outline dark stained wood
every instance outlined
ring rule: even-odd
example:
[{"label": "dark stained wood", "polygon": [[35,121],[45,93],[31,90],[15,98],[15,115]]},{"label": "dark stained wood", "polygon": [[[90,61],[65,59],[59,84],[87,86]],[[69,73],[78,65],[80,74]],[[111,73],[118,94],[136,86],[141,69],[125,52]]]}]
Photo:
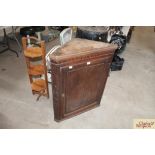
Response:
[{"label": "dark stained wood", "polygon": [[114,52],[117,47],[116,45],[112,45],[105,43],[83,39],[75,39],[70,42],[66,44],[50,56],[52,65],[51,64],[52,77],[53,85],[52,85],[54,112],[54,117],[56,121],[60,121],[71,117],[93,108],[99,106],[100,102],[105,86],[113,56]]}]

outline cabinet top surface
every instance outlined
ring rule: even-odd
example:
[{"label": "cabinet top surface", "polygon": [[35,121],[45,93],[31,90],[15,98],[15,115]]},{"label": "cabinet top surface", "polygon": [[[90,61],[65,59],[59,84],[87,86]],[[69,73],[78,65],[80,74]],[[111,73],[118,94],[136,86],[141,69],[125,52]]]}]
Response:
[{"label": "cabinet top surface", "polygon": [[73,39],[69,42],[59,48],[54,52],[50,55],[50,58],[54,60],[57,60],[61,59],[70,58],[76,56],[80,56],[88,54],[95,53],[98,51],[106,52],[108,50],[113,50],[113,52],[116,48],[117,50],[117,45],[95,41],[84,39],[77,38]]}]

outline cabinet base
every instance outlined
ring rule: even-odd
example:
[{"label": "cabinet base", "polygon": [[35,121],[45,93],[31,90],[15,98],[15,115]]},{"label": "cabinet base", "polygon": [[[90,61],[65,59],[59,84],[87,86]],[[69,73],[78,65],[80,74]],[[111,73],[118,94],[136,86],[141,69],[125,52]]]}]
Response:
[{"label": "cabinet base", "polygon": [[55,121],[59,123],[60,122],[71,118],[75,116],[79,116],[78,115],[86,112],[90,110],[100,106],[100,104],[95,104],[97,105],[94,105],[90,107],[83,111],[77,112],[79,113],[69,115],[64,117],[65,118],[60,119],[54,118]]}]

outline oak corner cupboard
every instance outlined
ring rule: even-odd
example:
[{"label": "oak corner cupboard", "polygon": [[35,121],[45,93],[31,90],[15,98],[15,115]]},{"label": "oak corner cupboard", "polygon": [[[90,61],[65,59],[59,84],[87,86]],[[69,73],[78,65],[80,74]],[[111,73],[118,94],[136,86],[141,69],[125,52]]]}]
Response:
[{"label": "oak corner cupboard", "polygon": [[52,82],[53,103],[54,111],[54,117],[55,121],[60,121],[74,116],[91,109],[96,107],[100,105],[100,102],[105,86],[113,56],[117,46],[112,44],[95,41],[88,40],[84,39],[75,38],[58,49],[50,55],[51,62]]}]

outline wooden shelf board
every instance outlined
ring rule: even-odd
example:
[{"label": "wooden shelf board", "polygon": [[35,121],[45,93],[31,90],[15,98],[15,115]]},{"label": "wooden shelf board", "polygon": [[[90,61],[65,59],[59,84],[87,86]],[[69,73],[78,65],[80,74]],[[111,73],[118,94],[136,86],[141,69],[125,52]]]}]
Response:
[{"label": "wooden shelf board", "polygon": [[31,47],[27,48],[24,52],[24,54],[26,57],[33,58],[41,57],[43,54],[42,53],[42,49],[39,47]]},{"label": "wooden shelf board", "polygon": [[44,74],[44,66],[42,65],[30,65],[29,70],[28,68],[28,72],[30,75],[34,75],[35,76]]},{"label": "wooden shelf board", "polygon": [[39,92],[46,89],[46,84],[45,80],[41,79],[36,79],[38,80],[34,80],[31,84],[31,87],[33,91]]}]

